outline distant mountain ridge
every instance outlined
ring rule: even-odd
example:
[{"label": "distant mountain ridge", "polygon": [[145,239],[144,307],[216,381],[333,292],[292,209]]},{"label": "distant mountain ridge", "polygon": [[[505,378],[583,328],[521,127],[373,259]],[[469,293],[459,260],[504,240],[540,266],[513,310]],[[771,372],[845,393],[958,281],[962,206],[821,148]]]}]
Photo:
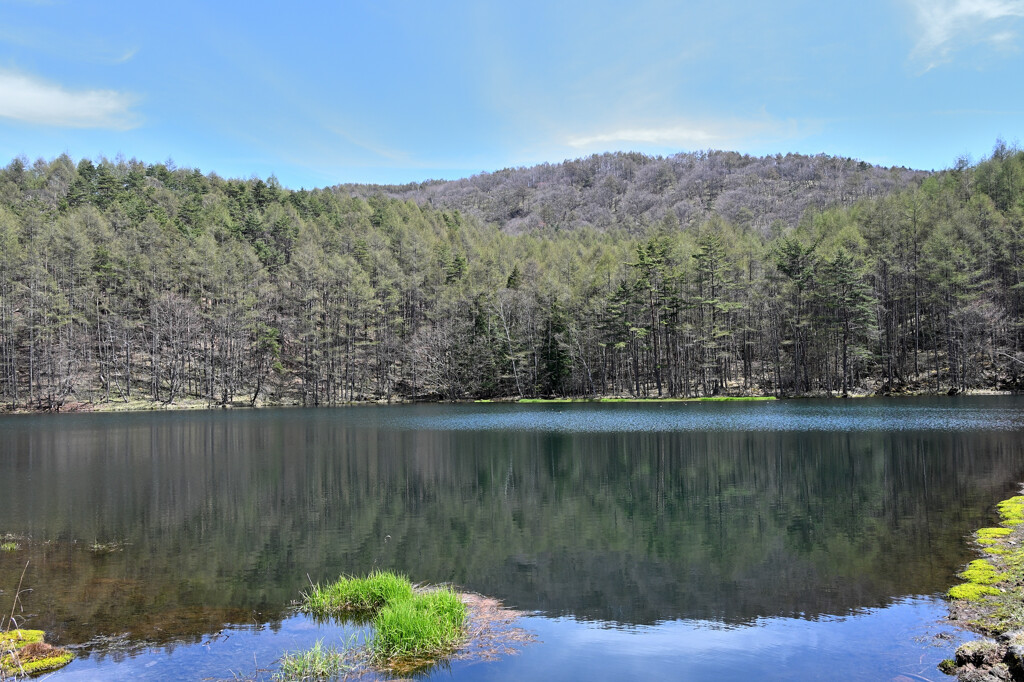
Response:
[{"label": "distant mountain ridge", "polygon": [[617,228],[636,231],[664,221],[668,226],[696,226],[716,214],[738,226],[767,234],[774,222],[794,225],[808,208],[822,209],[850,204],[860,199],[886,196],[923,180],[932,173],[900,167],[881,167],[848,158],[820,154],[813,156],[794,154],[754,157],[726,151],[699,151],[656,157],[635,153],[607,153],[559,163],[481,173],[465,179],[393,185],[342,184],[332,189],[344,195],[366,198],[379,194],[448,210],[461,210],[513,233],[593,227],[602,230]]}]

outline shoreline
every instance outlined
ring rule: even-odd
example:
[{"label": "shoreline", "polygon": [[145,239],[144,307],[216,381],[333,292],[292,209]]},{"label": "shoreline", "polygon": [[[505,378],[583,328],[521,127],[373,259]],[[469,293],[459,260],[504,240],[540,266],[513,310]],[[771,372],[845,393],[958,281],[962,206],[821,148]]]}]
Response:
[{"label": "shoreline", "polygon": [[591,397],[523,398],[508,396],[485,399],[471,399],[449,400],[394,398],[390,400],[365,400],[315,406],[306,405],[296,402],[273,402],[259,401],[254,405],[248,400],[241,400],[226,404],[212,404],[206,401],[190,399],[168,403],[160,401],[140,400],[124,401],[116,400],[96,402],[86,401],[69,402],[55,408],[0,405],[0,415],[59,414],[222,410],[250,410],[292,408],[305,408],[309,409],[370,406],[428,404],[630,404],[725,402],[763,402],[816,399],[841,400],[855,400],[869,398],[894,398],[1003,396],[1020,395],[1021,391],[990,389],[969,389],[955,394],[942,392],[861,393],[844,395],[813,394],[790,396],[756,395],[683,397],[640,397],[615,395]]},{"label": "shoreline", "polygon": [[967,642],[956,649],[955,659],[946,659],[939,666],[940,670],[965,682],[992,682],[1024,679],[1024,563],[1024,494],[998,502],[999,525],[979,529],[972,534],[971,541],[979,557],[968,564],[958,575],[964,582],[954,586],[947,592],[950,622],[983,638]]}]

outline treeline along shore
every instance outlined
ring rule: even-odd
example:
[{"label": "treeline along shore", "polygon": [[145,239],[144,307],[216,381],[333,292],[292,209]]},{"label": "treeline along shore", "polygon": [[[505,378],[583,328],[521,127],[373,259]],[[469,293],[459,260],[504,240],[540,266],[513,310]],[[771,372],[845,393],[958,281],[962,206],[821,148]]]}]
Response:
[{"label": "treeline along shore", "polygon": [[15,159],[0,171],[0,400],[7,409],[68,409],[84,403],[335,404],[356,401],[521,397],[813,395],[1020,389],[1024,367],[1024,152],[998,142],[989,159],[936,173],[881,168],[837,157],[794,155],[754,158],[719,151],[660,157],[613,153],[559,164],[400,187],[348,186],[292,192],[271,179],[228,180],[192,169],[127,160]]}]

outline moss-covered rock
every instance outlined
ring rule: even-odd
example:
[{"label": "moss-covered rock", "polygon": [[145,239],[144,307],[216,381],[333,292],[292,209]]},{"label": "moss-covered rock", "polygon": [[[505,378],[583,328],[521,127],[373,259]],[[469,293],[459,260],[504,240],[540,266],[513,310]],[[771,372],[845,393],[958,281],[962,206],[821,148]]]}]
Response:
[{"label": "moss-covered rock", "polygon": [[1010,498],[999,503],[998,508],[1001,517],[1005,526],[1015,526],[1024,523],[1024,495]]},{"label": "moss-covered rock", "polygon": [[966,643],[957,649],[955,667],[944,666],[943,672],[955,672],[962,682],[991,682],[997,680],[1024,679],[1024,495],[1019,495],[997,504],[1001,526],[981,529],[975,533],[974,538],[985,557],[973,561],[958,575],[966,582],[949,589],[951,619],[961,622],[980,634],[996,636],[996,640],[980,640]]},{"label": "moss-covered rock", "polygon": [[45,632],[40,630],[16,629],[4,632],[0,632],[0,652],[7,653],[12,650],[19,648],[27,644],[44,641]]},{"label": "moss-covered rock", "polygon": [[999,595],[999,590],[991,586],[969,582],[957,585],[953,587],[948,591],[947,595],[952,599],[971,601],[976,601],[988,596]]},{"label": "moss-covered rock", "polygon": [[1005,537],[1011,534],[1012,530],[1006,527],[993,527],[991,528],[984,528],[977,531],[975,535],[978,543],[982,545],[992,545],[998,543],[1000,539]]},{"label": "moss-covered rock", "polygon": [[961,666],[970,664],[976,667],[990,666],[1003,659],[1001,647],[995,642],[990,640],[975,640],[965,643],[956,649],[956,663]]},{"label": "moss-covered rock", "polygon": [[18,629],[0,633],[0,677],[37,674],[58,669],[66,665],[74,658],[74,654],[68,650],[45,643],[43,631]]}]

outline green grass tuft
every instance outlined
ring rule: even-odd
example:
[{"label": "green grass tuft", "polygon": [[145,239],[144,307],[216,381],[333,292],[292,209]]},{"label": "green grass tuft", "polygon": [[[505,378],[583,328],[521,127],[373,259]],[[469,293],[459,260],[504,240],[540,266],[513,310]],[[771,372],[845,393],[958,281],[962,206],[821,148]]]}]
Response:
[{"label": "green grass tuft", "polygon": [[388,604],[409,599],[413,596],[412,584],[403,576],[389,572],[373,572],[365,578],[343,577],[331,584],[325,586],[315,585],[304,595],[301,610],[316,616],[324,617],[346,612],[364,612],[368,614],[379,609]]},{"label": "green grass tuft", "polygon": [[312,648],[305,651],[285,653],[280,660],[280,668],[274,674],[272,679],[276,682],[309,681],[333,679],[348,668],[344,654],[333,646],[324,648],[322,640],[318,640]]},{"label": "green grass tuft", "polygon": [[406,577],[390,572],[376,572],[364,578],[342,577],[336,582],[325,586],[317,585],[304,595],[300,610],[319,617],[346,615],[351,617],[372,619],[374,634],[369,644],[369,655],[376,663],[391,665],[410,661],[427,663],[454,650],[463,637],[467,608],[457,593],[448,587],[426,591],[416,591]]},{"label": "green grass tuft", "polygon": [[381,609],[374,619],[375,633],[370,645],[372,657],[379,661],[414,658],[435,657],[451,652],[462,637],[466,614],[466,608],[457,594],[447,587],[426,593],[416,594],[412,599],[391,604]]},{"label": "green grass tuft", "polygon": [[0,551],[12,552],[16,551],[21,548],[18,543],[11,541],[0,543]]}]

